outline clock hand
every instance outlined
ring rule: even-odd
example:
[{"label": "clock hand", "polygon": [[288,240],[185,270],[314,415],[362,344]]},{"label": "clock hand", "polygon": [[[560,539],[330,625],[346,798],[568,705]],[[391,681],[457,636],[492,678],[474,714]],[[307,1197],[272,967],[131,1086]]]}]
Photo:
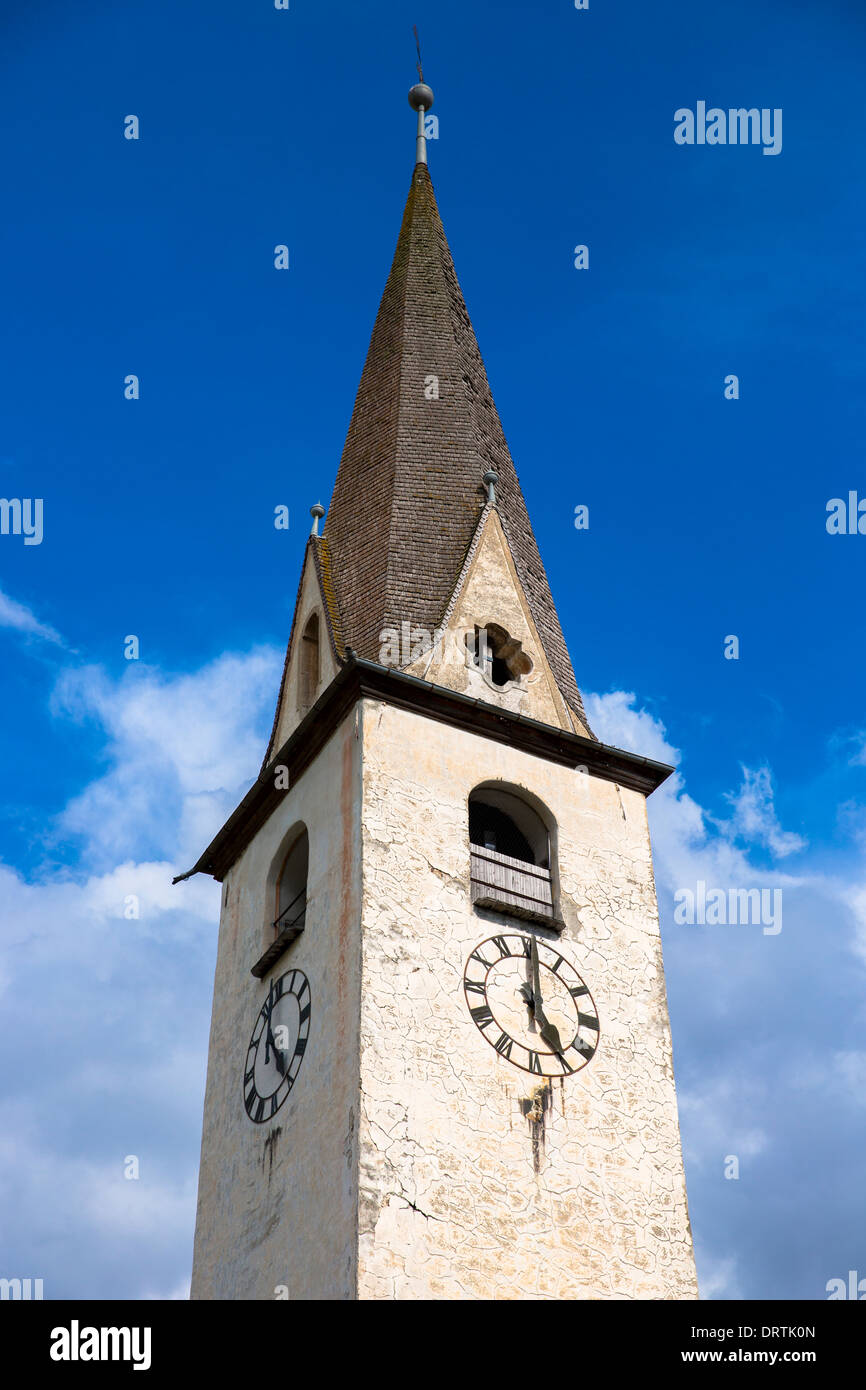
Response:
[{"label": "clock hand", "polygon": [[540,1010],[543,1002],[541,993],[539,963],[537,944],[536,938],[533,936],[531,942],[531,960],[533,992],[536,1012]]},{"label": "clock hand", "polygon": [[283,1051],[277,1045],[270,1027],[270,1022],[268,1020],[265,1061],[267,1063],[269,1059],[269,1048],[273,1047],[275,1061],[281,1075],[285,1075],[286,1067],[286,1063]]},{"label": "clock hand", "polygon": [[266,1020],[266,1036],[265,1065],[270,1061],[270,1049],[273,1048],[274,1058],[281,1076],[285,1076],[286,1062],[282,1051],[277,1045],[271,1027],[271,1018],[274,1006],[273,991],[273,980],[269,985],[268,1005]]},{"label": "clock hand", "polygon": [[549,1021],[540,1009],[536,1011],[536,1020],[539,1025],[539,1034],[544,1042],[557,1054],[561,1054],[564,1050],[557,1027]]},{"label": "clock hand", "polygon": [[544,1042],[557,1053],[561,1054],[564,1049],[556,1026],[549,1021],[543,1011],[543,999],[541,991],[539,962],[536,938],[533,935],[531,949],[531,960],[533,979],[533,1008],[534,1018],[539,1028],[539,1034]]}]

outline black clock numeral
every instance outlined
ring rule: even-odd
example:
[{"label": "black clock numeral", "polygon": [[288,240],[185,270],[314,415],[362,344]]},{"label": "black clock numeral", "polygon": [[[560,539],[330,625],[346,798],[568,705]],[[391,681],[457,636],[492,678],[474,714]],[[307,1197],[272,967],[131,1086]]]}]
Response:
[{"label": "black clock numeral", "polygon": [[484,996],[486,993],[486,987],[484,983],[469,980],[465,980],[465,988],[467,993],[475,993]]},{"label": "black clock numeral", "polygon": [[598,1032],[599,1025],[597,1017],[590,1015],[584,1014],[578,1011],[578,1022],[580,1026],[588,1027]]},{"label": "black clock numeral", "polygon": [[254,1118],[257,1123],[262,1121],[266,1102],[265,1099],[260,1097],[257,1104]]},{"label": "black clock numeral", "polygon": [[511,957],[511,950],[506,937],[502,936],[493,936],[492,941],[500,953],[500,958]]},{"label": "black clock numeral", "polygon": [[480,947],[472,952],[470,958],[475,960],[484,967],[485,970],[489,970],[492,963],[487,960],[481,953]]},{"label": "black clock numeral", "polygon": [[583,984],[576,986],[569,986],[569,992],[573,999],[577,999],[589,993],[588,987]]},{"label": "black clock numeral", "polygon": [[557,955],[556,962],[554,965],[548,967],[554,974],[558,973],[560,967],[564,962],[564,957],[560,955]]},{"label": "black clock numeral", "polygon": [[513,1044],[513,1040],[506,1033],[501,1032],[499,1038],[495,1043],[495,1047],[498,1053],[508,1059],[510,1059]]},{"label": "black clock numeral", "polygon": [[252,1063],[245,1072],[243,1080],[245,1088],[254,1080],[255,1062],[254,1058]]},{"label": "black clock numeral", "polygon": [[250,1115],[252,1112],[252,1106],[257,1094],[254,1086],[252,1086],[245,1096],[245,1107]]},{"label": "black clock numeral", "polygon": [[306,1050],[307,1042],[307,1038],[299,1036],[296,1042],[294,1052],[295,1057],[301,1058]]},{"label": "black clock numeral", "polygon": [[270,1115],[272,1118],[281,1103],[277,1091],[270,1098]]},{"label": "black clock numeral", "polygon": [[571,1066],[566,1058],[561,1052],[557,1054],[557,1060],[561,1063],[564,1074],[573,1074],[576,1069]]},{"label": "black clock numeral", "polygon": [[305,1007],[301,1009],[299,1017],[299,1022],[301,1026],[306,1022],[310,1015],[311,1009],[309,1002]]},{"label": "black clock numeral", "polygon": [[522,945],[523,954],[527,959],[531,958],[532,944],[531,938],[526,937],[522,937],[520,938]]},{"label": "black clock numeral", "polygon": [[495,1020],[490,1007],[485,1005],[475,1007],[470,1010],[471,1016],[479,1028],[483,1029]]},{"label": "black clock numeral", "polygon": [[527,1048],[529,1060],[529,1071],[541,1075],[542,1071],[540,1055],[537,1053]]}]

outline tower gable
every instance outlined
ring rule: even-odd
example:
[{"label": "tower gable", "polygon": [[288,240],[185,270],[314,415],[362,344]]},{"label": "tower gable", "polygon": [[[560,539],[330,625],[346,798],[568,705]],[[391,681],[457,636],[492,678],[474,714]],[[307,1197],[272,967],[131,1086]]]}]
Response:
[{"label": "tower gable", "polygon": [[401,663],[408,673],[550,725],[587,735],[589,730],[564,700],[552,669],[496,506],[486,505],[432,649],[409,663]]},{"label": "tower gable", "polygon": [[340,669],[338,653],[338,621],[329,579],[329,560],[326,543],[318,537],[311,537],[308,543],[301,576],[273,726],[264,765],[290,736]]}]

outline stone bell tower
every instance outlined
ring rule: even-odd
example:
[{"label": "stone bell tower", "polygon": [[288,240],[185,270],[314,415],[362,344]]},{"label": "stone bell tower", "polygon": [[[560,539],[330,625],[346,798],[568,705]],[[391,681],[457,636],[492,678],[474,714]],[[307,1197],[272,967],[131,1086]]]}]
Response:
[{"label": "stone bell tower", "polygon": [[323,530],[314,507],[270,744],[258,780],[193,868],[223,882],[204,1117],[192,1291],[195,1299],[676,1299],[697,1297],[645,799],[671,769],[599,742],[590,730],[544,569],[442,228],[427,164],[424,119],[434,94],[422,81],[409,94],[418,116],[417,161]]}]

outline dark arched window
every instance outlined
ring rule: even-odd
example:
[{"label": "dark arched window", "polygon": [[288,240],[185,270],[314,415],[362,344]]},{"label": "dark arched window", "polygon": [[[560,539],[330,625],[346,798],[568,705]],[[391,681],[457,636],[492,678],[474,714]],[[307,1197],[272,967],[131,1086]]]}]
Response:
[{"label": "dark arched window", "polygon": [[303,930],[306,922],[309,839],[305,828],[297,827],[291,833],[291,842],[287,851],[281,850],[271,867],[268,877],[264,952],[251,969],[251,974],[262,979]]},{"label": "dark arched window", "polygon": [[278,935],[288,928],[297,928],[297,932],[303,928],[306,906],[309,851],[309,839],[305,830],[294,843],[285,858],[279,873],[276,886],[276,914],[274,926]]},{"label": "dark arched window", "polygon": [[470,794],[468,810],[471,863],[472,901],[479,907],[489,907],[532,919],[552,919],[554,915],[550,852],[550,837],[547,825],[538,810],[517,793],[499,783],[488,783],[477,788]]},{"label": "dark arched window", "polygon": [[315,612],[308,620],[301,639],[299,661],[299,709],[302,714],[307,712],[314,703],[319,682],[320,668],[319,617]]}]

